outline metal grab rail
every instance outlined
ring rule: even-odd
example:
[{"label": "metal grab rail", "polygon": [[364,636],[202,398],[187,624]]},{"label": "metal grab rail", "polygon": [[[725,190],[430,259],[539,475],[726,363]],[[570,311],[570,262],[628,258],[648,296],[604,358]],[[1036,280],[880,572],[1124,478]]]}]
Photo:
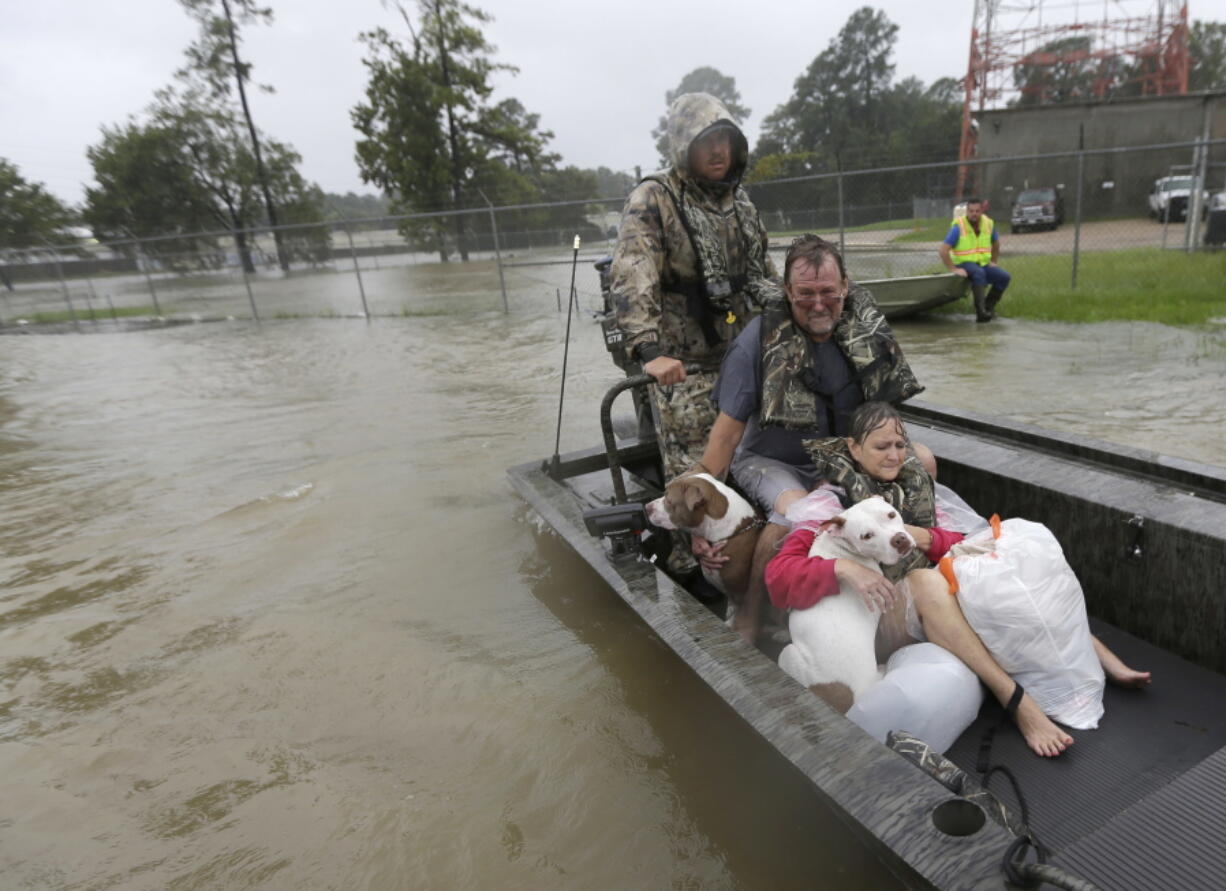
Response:
[{"label": "metal grab rail", "polygon": [[[626,504],[626,493],[620,458],[612,426],[611,410],[616,397],[627,390],[655,383],[655,379],[651,375],[644,373],[625,378],[612,386],[603,397],[600,408],[600,423],[608,460],[614,491],[614,504]],[[687,374],[698,373],[703,369],[697,364],[686,364],[685,369]]]}]

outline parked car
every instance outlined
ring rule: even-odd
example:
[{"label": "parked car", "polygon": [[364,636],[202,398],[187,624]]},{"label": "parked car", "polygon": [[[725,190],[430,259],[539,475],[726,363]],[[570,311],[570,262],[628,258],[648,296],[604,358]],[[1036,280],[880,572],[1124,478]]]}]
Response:
[{"label": "parked car", "polygon": [[1215,193],[1210,200],[1206,218],[1206,224],[1204,238],[1204,245],[1221,247],[1226,245],[1226,190]]},{"label": "parked car", "polygon": [[[1154,183],[1148,198],[1148,211],[1151,218],[1161,221],[1182,222],[1186,220],[1189,202],[1194,185],[1194,177],[1186,175],[1164,177],[1157,179]],[[1209,194],[1207,190],[1202,192],[1205,204],[1209,203]]]},{"label": "parked car", "polygon": [[1052,187],[1024,189],[1016,198],[1011,213],[1011,232],[1019,232],[1031,229],[1056,229],[1064,222],[1064,210],[1063,199],[1059,189]]}]

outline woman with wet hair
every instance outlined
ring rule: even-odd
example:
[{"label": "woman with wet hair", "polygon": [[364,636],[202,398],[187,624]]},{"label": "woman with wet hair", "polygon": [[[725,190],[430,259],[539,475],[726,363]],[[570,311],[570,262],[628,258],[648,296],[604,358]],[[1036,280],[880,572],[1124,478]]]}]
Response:
[{"label": "woman with wet hair", "polygon": [[[1073,743],[1073,738],[1048,718],[1035,701],[999,665],[966,620],[956,597],[950,597],[948,581],[932,567],[964,535],[938,525],[934,481],[916,456],[898,412],[886,402],[866,402],[851,417],[849,437],[809,441],[807,445],[824,480],[842,488],[843,493],[831,514],[867,498],[880,495],[899,511],[918,548],[883,574],[847,560],[808,557],[816,532],[811,528],[796,527],[766,570],[766,585],[773,604],[782,609],[806,609],[828,595],[838,595],[842,584],[883,615],[878,632],[878,659],[907,644],[926,639],[951,652],[976,674],[1013,717],[1031,750],[1042,756],[1057,756]],[[1095,650],[1110,680],[1124,686],[1144,686],[1150,682],[1150,673],[1133,671],[1094,637]]]}]

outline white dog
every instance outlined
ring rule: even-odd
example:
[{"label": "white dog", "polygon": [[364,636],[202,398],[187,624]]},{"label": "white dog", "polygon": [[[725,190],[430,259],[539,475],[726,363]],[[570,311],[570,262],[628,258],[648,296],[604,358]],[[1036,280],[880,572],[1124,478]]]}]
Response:
[{"label": "white dog", "polygon": [[[881,677],[876,659],[874,641],[880,614],[871,611],[855,592],[840,584],[839,594],[825,597],[810,608],[790,612],[789,621],[792,643],[781,652],[778,665],[795,679],[843,712]],[[915,541],[906,531],[899,512],[879,496],[862,501],[825,523],[813,543],[808,556],[851,560],[879,572],[881,564],[893,565],[915,548]]]}]

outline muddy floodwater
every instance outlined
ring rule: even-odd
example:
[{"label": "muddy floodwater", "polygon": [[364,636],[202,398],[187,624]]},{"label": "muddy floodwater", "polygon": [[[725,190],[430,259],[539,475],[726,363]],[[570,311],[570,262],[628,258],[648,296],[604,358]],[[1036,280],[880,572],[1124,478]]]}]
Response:
[{"label": "muddy floodwater", "polygon": [[[509,316],[491,299],[447,303],[420,317],[217,322],[146,331],[0,337],[0,886],[7,888],[890,888],[899,881],[882,862],[556,538],[530,515],[503,478],[506,466],[552,452],[565,318],[556,311],[554,285],[566,287],[568,270],[557,266],[515,285]],[[896,325],[926,393],[920,398],[1216,464],[1226,464],[1226,331],[1138,324],[1064,325],[1004,321],[984,326],[958,315]],[[574,321],[562,449],[594,445],[599,394],[618,376],[586,311]],[[590,306],[595,277],[583,271],[583,307]]]}]

